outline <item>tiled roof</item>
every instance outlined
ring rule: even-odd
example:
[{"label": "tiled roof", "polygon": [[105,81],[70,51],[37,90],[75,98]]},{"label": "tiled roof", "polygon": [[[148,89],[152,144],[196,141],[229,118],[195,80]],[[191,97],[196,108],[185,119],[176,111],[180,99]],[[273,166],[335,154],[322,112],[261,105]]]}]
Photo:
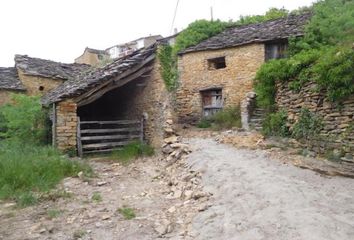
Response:
[{"label": "tiled roof", "polygon": [[27,75],[38,76],[66,80],[71,79],[76,77],[84,72],[90,71],[92,68],[91,66],[84,64],[79,64],[75,63],[71,64],[61,63],[43,59],[37,58],[33,58],[26,55],[15,55],[15,66],[19,69],[23,71]]},{"label": "tiled roof", "polygon": [[12,67],[6,68],[0,67],[0,89],[16,90],[20,91],[24,91],[26,90],[19,79],[18,76],[16,68]]},{"label": "tiled roof", "polygon": [[293,14],[286,17],[259,23],[227,28],[226,30],[215,36],[203,41],[196,45],[188,48],[180,52],[180,54],[183,54],[191,52],[220,49],[238,46],[256,42],[264,42],[283,39],[286,39],[292,36],[300,36],[304,34],[304,27],[311,17],[311,13],[305,13],[307,14],[297,15]]},{"label": "tiled roof", "polygon": [[67,98],[78,96],[101,84],[105,83],[109,81],[113,78],[118,76],[135,67],[139,67],[141,63],[148,58],[154,56],[157,47],[156,43],[148,48],[144,48],[122,58],[120,58],[102,68],[97,69],[88,73],[84,76],[69,80],[65,82],[61,85],[47,94],[42,98],[42,103],[46,105],[63,100]]}]

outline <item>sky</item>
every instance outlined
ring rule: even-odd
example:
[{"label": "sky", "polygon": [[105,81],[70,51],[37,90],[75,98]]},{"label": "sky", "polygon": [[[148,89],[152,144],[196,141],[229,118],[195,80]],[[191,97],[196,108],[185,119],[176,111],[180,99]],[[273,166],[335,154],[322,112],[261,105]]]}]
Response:
[{"label": "sky", "polygon": [[86,47],[105,49],[111,46],[130,41],[145,36],[160,34],[165,37],[172,34],[171,29],[183,30],[190,23],[198,19],[211,19],[210,9],[212,6],[214,19],[229,20],[237,20],[240,15],[264,14],[271,7],[284,8],[292,10],[302,6],[309,6],[315,0],[179,0],[175,22],[172,28],[172,23],[177,0],[0,0],[0,66],[14,66],[14,54],[26,54],[30,56],[70,63],[77,57],[81,55]]}]

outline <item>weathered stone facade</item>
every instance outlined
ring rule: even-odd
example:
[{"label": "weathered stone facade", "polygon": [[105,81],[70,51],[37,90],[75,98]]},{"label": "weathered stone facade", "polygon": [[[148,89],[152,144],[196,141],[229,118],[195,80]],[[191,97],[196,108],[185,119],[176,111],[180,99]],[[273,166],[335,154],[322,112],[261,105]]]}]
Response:
[{"label": "weathered stone facade", "polygon": [[[202,115],[202,100],[200,90],[207,88],[216,87],[222,88],[223,107],[234,106],[240,104],[246,93],[251,91],[253,86],[253,80],[258,69],[264,63],[265,55],[264,44],[260,43],[237,46],[236,47],[217,50],[211,50],[187,53],[180,56],[178,60],[179,82],[179,87],[177,93],[177,113],[179,122],[194,122],[200,119]],[[208,59],[218,58],[219,57],[225,57],[226,67],[219,69],[214,69],[210,70],[208,66]]]},{"label": "weathered stone facade", "polygon": [[306,83],[299,92],[295,92],[289,89],[289,82],[277,84],[277,89],[276,102],[279,108],[287,111],[290,124],[290,128],[294,124],[299,117],[300,112],[302,108],[306,108],[323,119],[323,127],[317,141],[316,139],[306,143],[310,148],[319,153],[324,153],[328,150],[333,149],[337,149],[349,153],[354,153],[354,95],[350,97],[339,105],[331,102],[325,97],[325,92],[320,92],[316,91],[317,87],[314,83]]},{"label": "weathered stone facade", "polygon": [[34,76],[26,74],[24,74],[22,70],[18,69],[18,75],[20,80],[25,87],[26,89],[26,94],[31,96],[36,95],[42,95],[57,87],[64,82],[64,80],[51,78],[42,77],[38,76]]},{"label": "weathered stone facade", "polygon": [[12,91],[1,89],[0,90],[0,106],[2,106],[10,102],[11,98],[11,95]]},{"label": "weathered stone facade", "polygon": [[55,128],[53,134],[55,134],[56,141],[55,145],[61,150],[76,149],[77,124],[78,120],[76,112],[77,111],[77,107],[76,103],[71,100],[65,100],[67,101],[60,102],[56,104]]}]

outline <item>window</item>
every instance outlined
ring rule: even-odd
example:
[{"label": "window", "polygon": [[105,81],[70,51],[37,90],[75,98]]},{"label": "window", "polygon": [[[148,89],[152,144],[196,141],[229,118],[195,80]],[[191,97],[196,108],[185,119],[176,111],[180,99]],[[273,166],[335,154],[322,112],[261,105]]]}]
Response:
[{"label": "window", "polygon": [[226,64],[225,57],[217,57],[219,58],[215,58],[209,59],[207,60],[208,64],[208,69],[210,70],[221,69],[226,68]]},{"label": "window", "polygon": [[286,52],[288,48],[288,46],[287,42],[279,42],[277,43],[269,43],[265,45],[265,60],[267,61],[271,59],[276,59],[285,58],[286,56]]},{"label": "window", "polygon": [[205,90],[201,92],[203,108],[203,116],[206,117],[211,116],[222,109],[223,108],[222,89],[212,89],[208,90]]}]

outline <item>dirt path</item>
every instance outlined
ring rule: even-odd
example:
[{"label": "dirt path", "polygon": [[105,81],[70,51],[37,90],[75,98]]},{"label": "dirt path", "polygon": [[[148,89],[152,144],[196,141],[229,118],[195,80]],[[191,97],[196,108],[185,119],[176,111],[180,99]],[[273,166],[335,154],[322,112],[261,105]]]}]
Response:
[{"label": "dirt path", "polygon": [[210,139],[201,139],[193,138],[188,141],[194,151],[188,156],[188,161],[194,169],[203,172],[202,180],[204,189],[214,194],[211,200],[212,206],[195,217],[193,221],[193,239],[229,239],[252,240],[263,239],[282,240],[286,239],[311,240],[343,240],[354,239],[354,180],[340,177],[325,177],[311,171],[302,169],[269,159],[265,151],[259,150],[239,150],[223,144],[219,144]]}]

